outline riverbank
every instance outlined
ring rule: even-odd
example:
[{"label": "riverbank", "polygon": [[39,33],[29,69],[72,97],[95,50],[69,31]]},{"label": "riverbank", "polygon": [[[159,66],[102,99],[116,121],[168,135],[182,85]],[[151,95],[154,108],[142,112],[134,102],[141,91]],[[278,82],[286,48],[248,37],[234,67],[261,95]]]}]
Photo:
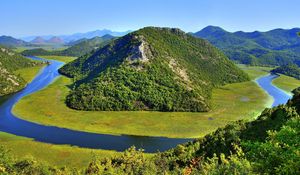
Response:
[{"label": "riverbank", "polygon": [[2,132],[0,132],[0,140],[1,146],[4,146],[13,156],[18,157],[28,158],[32,157],[40,162],[48,164],[53,166],[60,167],[69,166],[67,167],[81,168],[86,167],[93,157],[97,155],[97,157],[102,158],[110,157],[119,155],[120,153],[115,151],[103,150],[82,148],[66,145],[57,145],[38,142],[32,139]]}]

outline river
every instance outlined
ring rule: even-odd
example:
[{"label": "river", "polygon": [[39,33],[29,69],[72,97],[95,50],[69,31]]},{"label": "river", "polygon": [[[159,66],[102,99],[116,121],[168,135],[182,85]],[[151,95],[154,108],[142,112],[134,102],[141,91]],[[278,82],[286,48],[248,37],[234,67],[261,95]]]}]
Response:
[{"label": "river", "polygon": [[[34,139],[36,141],[54,144],[64,144],[88,148],[123,151],[133,145],[134,145],[138,148],[143,148],[146,152],[151,153],[159,151],[164,151],[174,147],[179,144],[192,140],[193,139],[177,138],[155,137],[140,136],[118,135],[100,134],[85,132],[62,128],[51,126],[47,126],[27,121],[16,117],[12,112],[12,108],[19,100],[25,96],[33,93],[44,88],[54,81],[59,76],[58,69],[65,63],[52,60],[48,60],[51,64],[42,69],[33,81],[26,86],[23,90],[13,95],[5,102],[0,107],[0,131],[9,133]],[[272,80],[277,77],[274,75],[267,75],[256,80],[260,87],[264,89],[267,93],[273,97],[274,101],[273,106],[284,103],[291,97],[278,88],[272,85]],[[32,59],[39,60],[46,60],[36,57],[31,57]]]}]

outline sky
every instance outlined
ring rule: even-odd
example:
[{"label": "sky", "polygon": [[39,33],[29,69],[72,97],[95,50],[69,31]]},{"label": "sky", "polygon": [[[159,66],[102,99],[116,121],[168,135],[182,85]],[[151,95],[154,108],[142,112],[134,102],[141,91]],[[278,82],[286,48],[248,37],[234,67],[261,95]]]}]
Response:
[{"label": "sky", "polygon": [[86,32],[101,29],[109,29],[115,31],[120,31],[135,30],[147,26],[173,27],[177,27],[187,32],[196,32],[209,25],[219,26],[229,31],[265,31],[276,28],[287,28],[300,27],[300,0],[0,0],[0,14],[1,18],[0,27],[0,35],[8,35],[16,37],[21,37],[35,35],[50,35],[70,34],[80,32]]}]

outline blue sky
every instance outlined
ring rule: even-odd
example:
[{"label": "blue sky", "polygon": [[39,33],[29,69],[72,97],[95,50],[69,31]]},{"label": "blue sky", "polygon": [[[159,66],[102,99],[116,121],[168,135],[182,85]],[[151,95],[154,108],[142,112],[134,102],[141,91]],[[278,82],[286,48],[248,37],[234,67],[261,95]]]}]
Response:
[{"label": "blue sky", "polygon": [[0,14],[1,18],[0,35],[11,35],[16,37],[32,35],[61,34],[70,34],[78,32],[85,32],[103,28],[119,31],[134,30],[146,26],[159,26],[178,27],[188,32],[194,32],[199,30],[208,25],[217,25],[229,31],[236,31],[240,30],[247,31],[253,31],[255,30],[264,31],[276,28],[287,28],[300,27],[300,0],[1,0],[0,5]]}]

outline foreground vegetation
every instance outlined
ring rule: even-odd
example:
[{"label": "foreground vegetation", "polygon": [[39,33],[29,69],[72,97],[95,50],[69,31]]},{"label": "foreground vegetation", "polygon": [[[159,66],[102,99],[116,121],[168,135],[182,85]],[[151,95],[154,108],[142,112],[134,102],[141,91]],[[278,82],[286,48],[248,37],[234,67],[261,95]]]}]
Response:
[{"label": "foreground vegetation", "polygon": [[[96,155],[102,158],[107,157],[111,157],[115,155],[119,155],[120,153],[114,151],[104,150],[100,150],[81,148],[71,146],[67,145],[57,145],[49,144],[38,142],[28,138],[13,135],[8,133],[0,132],[0,145],[4,148],[9,151],[12,156],[20,158],[28,158],[33,159],[41,163],[46,164],[51,166],[62,167],[66,166],[76,168],[82,168],[87,166],[88,164]],[[1,175],[1,169],[0,172]]]},{"label": "foreground vegetation", "polygon": [[18,160],[8,155],[5,149],[0,149],[1,163],[0,170],[2,174],[84,174],[88,175],[105,174],[300,174],[300,158],[299,154],[300,146],[300,118],[299,114],[300,110],[300,88],[293,91],[294,95],[293,99],[289,101],[287,105],[282,105],[269,109],[265,109],[262,113],[256,120],[249,122],[242,120],[227,125],[204,137],[182,145],[179,145],[175,148],[165,152],[156,154],[150,157],[145,156],[142,150],[137,150],[133,147],[129,149],[120,155],[111,158],[101,159],[95,158],[85,169],[63,168],[60,169],[37,162],[31,159]]}]

